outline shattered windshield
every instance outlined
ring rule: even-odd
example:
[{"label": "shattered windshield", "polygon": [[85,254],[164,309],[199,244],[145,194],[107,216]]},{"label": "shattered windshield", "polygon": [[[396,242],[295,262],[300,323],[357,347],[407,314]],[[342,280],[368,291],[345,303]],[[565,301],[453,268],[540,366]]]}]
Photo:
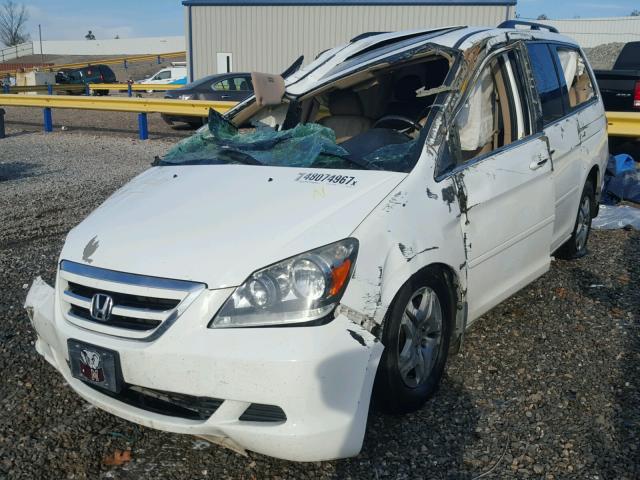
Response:
[{"label": "shattered windshield", "polygon": [[191,137],[180,142],[155,164],[162,165],[240,164],[304,168],[359,169],[410,172],[418,160],[428,134],[430,112],[440,109],[450,89],[444,83],[450,68],[450,59],[439,53],[431,52],[431,46],[420,44],[418,52],[407,53],[395,64],[367,68],[335,83],[301,95],[285,97],[284,80],[278,76],[253,73],[256,97],[262,100],[234,114],[233,121],[214,111],[210,111],[208,124]]},{"label": "shattered windshield", "polygon": [[[221,115],[212,109],[207,127],[174,145],[156,165],[194,165],[239,164],[291,167],[300,167],[346,169],[373,169],[397,171],[408,171],[411,167],[405,159],[416,142],[408,136],[380,129],[369,130],[368,135],[358,138],[354,138],[340,145],[336,143],[336,134],[333,130],[318,123],[301,123],[290,129],[279,131],[264,125],[259,125],[254,129],[239,129]],[[401,137],[388,139],[389,135]]]}]

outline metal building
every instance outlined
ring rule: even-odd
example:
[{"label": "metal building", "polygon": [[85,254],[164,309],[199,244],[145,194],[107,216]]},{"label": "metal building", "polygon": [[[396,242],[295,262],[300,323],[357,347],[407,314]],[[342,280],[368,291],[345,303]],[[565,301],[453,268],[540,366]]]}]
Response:
[{"label": "metal building", "polygon": [[360,33],[462,25],[481,25],[494,26],[513,17],[516,0],[265,0],[182,0],[185,7],[185,27],[190,80],[194,80],[210,74],[231,71],[258,71],[279,74],[300,55],[305,55],[305,63],[311,62],[321,51],[346,42]]}]

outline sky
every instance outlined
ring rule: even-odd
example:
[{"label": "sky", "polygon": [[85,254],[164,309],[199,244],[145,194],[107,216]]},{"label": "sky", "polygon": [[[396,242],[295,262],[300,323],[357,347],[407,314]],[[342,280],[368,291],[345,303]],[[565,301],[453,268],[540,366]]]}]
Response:
[{"label": "sky", "polygon": [[536,18],[542,14],[546,14],[549,18],[562,19],[597,17],[628,16],[634,9],[640,9],[640,1],[636,0],[588,0],[584,1],[550,0],[518,0],[516,9],[521,17],[530,18]]},{"label": "sky", "polygon": [[[107,1],[85,0],[18,0],[26,5],[30,14],[27,30],[35,41],[38,37],[38,24],[42,24],[43,40],[64,40],[83,39],[88,30],[92,30],[97,39],[106,39],[113,38],[117,35],[123,38],[132,37],[184,35],[184,11],[180,0],[111,0]],[[535,18],[542,13],[551,18],[559,18],[625,16],[635,9],[640,9],[640,2],[636,0],[610,0],[606,3],[595,0],[578,1],[564,0],[518,0],[517,11],[522,18]]]},{"label": "sky", "polygon": [[30,18],[26,27],[32,39],[38,40],[38,24],[41,24],[43,40],[83,40],[89,29],[98,39],[112,39],[117,35],[122,38],[160,36],[175,36],[184,34],[184,16],[183,7],[180,0],[110,0],[106,1],[86,0],[15,0],[28,8]]}]

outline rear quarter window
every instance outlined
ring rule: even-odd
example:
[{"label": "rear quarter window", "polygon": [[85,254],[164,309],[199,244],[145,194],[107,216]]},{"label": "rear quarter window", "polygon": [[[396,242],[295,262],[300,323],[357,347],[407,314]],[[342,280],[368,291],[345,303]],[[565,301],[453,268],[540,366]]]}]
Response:
[{"label": "rear quarter window", "polygon": [[566,86],[563,81],[561,82],[556,69],[555,62],[550,49],[548,45],[543,43],[528,43],[527,47],[535,81],[535,85],[539,95],[541,103],[544,123],[547,124],[552,123],[564,116],[564,112],[563,97],[566,93]]},{"label": "rear quarter window", "polygon": [[562,72],[561,81],[564,81],[568,89],[568,95],[565,104],[568,110],[572,110],[582,105],[587,103],[595,96],[595,92],[592,80],[588,71],[586,62],[579,50],[566,47],[557,47],[556,50]]}]

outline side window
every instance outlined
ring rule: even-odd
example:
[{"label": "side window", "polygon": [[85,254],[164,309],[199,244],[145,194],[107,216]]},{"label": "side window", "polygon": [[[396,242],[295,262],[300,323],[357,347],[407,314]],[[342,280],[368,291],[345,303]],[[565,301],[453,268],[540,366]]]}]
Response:
[{"label": "side window", "polygon": [[584,59],[579,50],[562,47],[557,47],[557,52],[562,71],[568,90],[568,106],[573,109],[591,100],[595,95],[593,84]]},{"label": "side window", "polygon": [[224,91],[235,90],[235,85],[232,85],[231,81],[228,79],[220,81],[214,84],[212,88],[217,91]]},{"label": "side window", "polygon": [[541,102],[544,123],[545,125],[551,123],[564,116],[563,97],[563,93],[566,92],[566,86],[561,84],[556,70],[555,63],[548,45],[543,43],[529,43],[527,46],[536,86]]},{"label": "side window", "polygon": [[163,80],[171,78],[171,72],[169,71],[164,71],[157,73],[154,78],[154,80]]},{"label": "side window", "polygon": [[508,145],[531,134],[530,111],[519,73],[519,62],[515,50],[497,55],[485,65],[475,81],[465,102],[455,118],[453,134],[455,164],[459,165]]},{"label": "side window", "polygon": [[252,91],[253,89],[252,85],[251,84],[251,79],[248,77],[236,77],[232,79],[232,80],[237,91]]}]

